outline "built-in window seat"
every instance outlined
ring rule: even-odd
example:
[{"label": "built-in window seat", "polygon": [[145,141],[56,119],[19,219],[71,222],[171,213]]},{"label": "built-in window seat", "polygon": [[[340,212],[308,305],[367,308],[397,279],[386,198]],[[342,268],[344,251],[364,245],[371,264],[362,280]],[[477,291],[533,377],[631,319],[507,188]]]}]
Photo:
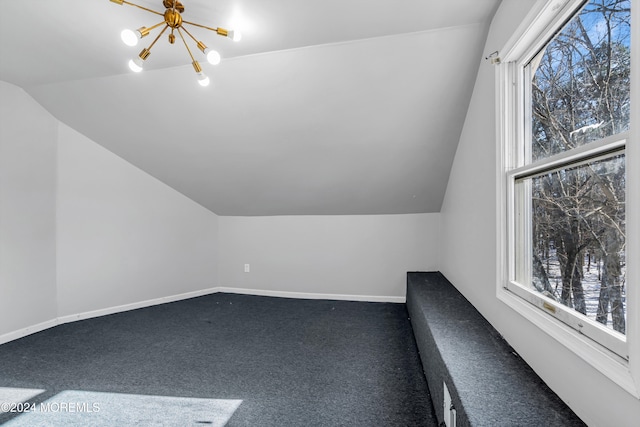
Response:
[{"label": "built-in window seat", "polygon": [[537,375],[516,353],[501,336],[440,272],[409,272],[407,278],[407,295],[406,302],[417,344],[438,420],[444,426],[445,415],[449,426],[455,416],[455,426],[585,426],[573,412]]}]

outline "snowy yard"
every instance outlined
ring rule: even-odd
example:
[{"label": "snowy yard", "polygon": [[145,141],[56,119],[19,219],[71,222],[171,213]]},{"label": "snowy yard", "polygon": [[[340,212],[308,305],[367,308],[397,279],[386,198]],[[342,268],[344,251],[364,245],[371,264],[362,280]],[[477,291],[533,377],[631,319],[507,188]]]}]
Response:
[{"label": "snowy yard", "polygon": [[[585,255],[582,282],[584,293],[587,312],[587,317],[595,321],[597,313],[600,288],[601,283],[599,277],[599,273],[602,268],[602,260],[596,262],[592,259],[589,267],[587,255]],[[560,265],[554,248],[550,252],[549,260],[543,260],[551,286],[554,288],[554,295],[559,301],[562,290],[562,281]],[[626,304],[625,265],[622,268],[622,295],[624,307],[625,319],[626,320],[627,309]],[[612,328],[612,322],[610,312],[607,319],[607,327]]]}]

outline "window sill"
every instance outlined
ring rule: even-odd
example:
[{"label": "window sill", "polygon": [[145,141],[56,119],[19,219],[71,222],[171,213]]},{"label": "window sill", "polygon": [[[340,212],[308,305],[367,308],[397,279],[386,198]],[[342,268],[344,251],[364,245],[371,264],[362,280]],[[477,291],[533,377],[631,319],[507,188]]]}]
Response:
[{"label": "window sill", "polygon": [[627,361],[561,322],[543,312],[531,304],[504,288],[499,288],[497,295],[498,299],[514,310],[575,354],[622,388],[636,398],[640,398],[640,393],[634,381],[628,361]]}]

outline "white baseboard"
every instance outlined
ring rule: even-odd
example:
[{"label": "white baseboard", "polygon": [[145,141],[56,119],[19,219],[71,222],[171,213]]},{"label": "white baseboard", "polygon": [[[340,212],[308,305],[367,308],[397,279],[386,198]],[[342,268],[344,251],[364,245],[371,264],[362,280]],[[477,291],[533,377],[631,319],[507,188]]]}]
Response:
[{"label": "white baseboard", "polygon": [[41,331],[61,324],[108,315],[161,304],[168,303],[201,296],[219,292],[218,288],[211,288],[200,290],[153,299],[112,307],[70,315],[62,316],[34,325],[4,334],[0,336],[0,345]]},{"label": "white baseboard", "polygon": [[0,345],[41,331],[52,327],[58,325],[57,319],[53,319],[48,321],[47,321],[33,325],[14,331],[1,335],[0,336]]},{"label": "white baseboard", "polygon": [[300,299],[317,299],[374,302],[406,303],[406,297],[396,296],[378,296],[335,294],[312,293],[268,290],[249,289],[230,287],[215,287],[206,289],[153,299],[117,306],[75,314],[58,317],[38,324],[0,335],[0,345],[61,324],[103,316],[161,304],[168,303],[220,292],[228,293]]},{"label": "white baseboard", "polygon": [[338,300],[370,302],[381,302],[402,303],[406,303],[406,297],[398,296],[377,296],[359,295],[312,293],[269,290],[250,289],[230,287],[218,287],[219,292],[230,293],[253,295],[278,297],[300,299],[315,299]]},{"label": "white baseboard", "polygon": [[210,288],[208,289],[200,290],[164,297],[157,298],[133,303],[117,306],[65,316],[58,317],[58,324],[62,324],[80,320],[103,316],[118,313],[151,306],[183,300],[219,292],[218,288]]}]

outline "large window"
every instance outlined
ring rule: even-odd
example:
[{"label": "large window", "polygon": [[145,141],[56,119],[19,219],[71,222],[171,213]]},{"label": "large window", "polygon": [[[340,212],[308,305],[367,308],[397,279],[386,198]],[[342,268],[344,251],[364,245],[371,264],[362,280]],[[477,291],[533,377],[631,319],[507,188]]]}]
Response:
[{"label": "large window", "polygon": [[507,84],[517,88],[511,96],[511,125],[506,146],[505,202],[507,213],[507,279],[505,285],[509,291],[622,358],[628,359],[626,336],[628,283],[626,279],[626,200],[627,196],[626,151],[629,137],[631,102],[631,0],[591,0],[580,4],[573,3],[564,20],[546,28],[509,68]]}]

